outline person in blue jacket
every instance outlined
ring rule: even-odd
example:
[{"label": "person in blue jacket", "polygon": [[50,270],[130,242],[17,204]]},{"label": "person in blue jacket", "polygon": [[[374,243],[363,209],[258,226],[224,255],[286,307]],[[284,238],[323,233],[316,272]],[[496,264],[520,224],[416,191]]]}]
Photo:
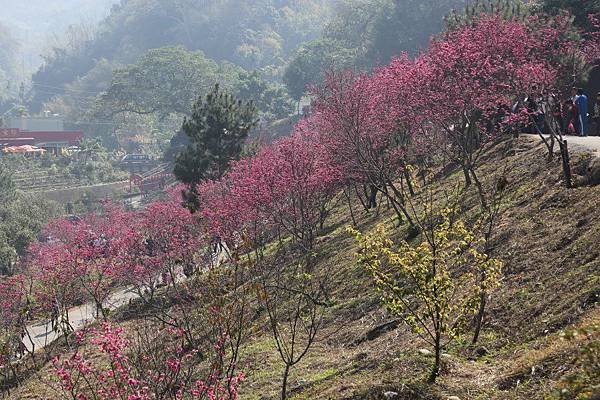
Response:
[{"label": "person in blue jacket", "polygon": [[579,129],[580,127],[579,134],[581,136],[587,136],[588,116],[588,97],[584,94],[583,89],[577,89],[577,95],[575,99],[575,103],[577,106],[579,113]]}]

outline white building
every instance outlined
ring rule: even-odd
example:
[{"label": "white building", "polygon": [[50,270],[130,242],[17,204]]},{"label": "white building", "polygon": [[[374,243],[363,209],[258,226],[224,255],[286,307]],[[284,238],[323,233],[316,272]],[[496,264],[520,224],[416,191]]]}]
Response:
[{"label": "white building", "polygon": [[13,128],[31,132],[42,131],[52,131],[57,132],[64,131],[64,124],[62,118],[48,117],[11,117],[7,119],[6,128]]}]

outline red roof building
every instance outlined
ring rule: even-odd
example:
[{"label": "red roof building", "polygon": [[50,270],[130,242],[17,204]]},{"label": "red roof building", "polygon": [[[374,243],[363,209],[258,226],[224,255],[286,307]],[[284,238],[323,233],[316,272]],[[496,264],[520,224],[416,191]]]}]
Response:
[{"label": "red roof building", "polygon": [[84,135],[82,131],[27,131],[16,128],[0,128],[0,149],[5,147],[14,146],[30,145],[35,146],[49,150],[56,150],[73,146],[77,146],[82,142]]}]

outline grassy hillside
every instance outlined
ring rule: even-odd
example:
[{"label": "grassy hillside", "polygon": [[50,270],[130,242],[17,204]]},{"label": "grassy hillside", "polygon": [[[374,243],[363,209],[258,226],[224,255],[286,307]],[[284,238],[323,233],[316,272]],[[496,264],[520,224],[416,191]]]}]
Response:
[{"label": "grassy hillside", "polygon": [[[508,185],[500,225],[495,237],[495,254],[505,262],[503,286],[492,298],[485,330],[479,345],[473,349],[458,346],[448,351],[445,372],[436,385],[423,384],[429,371],[429,359],[418,352],[423,346],[405,326],[394,323],[395,319],[382,310],[370,281],[354,261],[355,244],[342,228],[349,220],[346,208],[340,208],[332,221],[336,229],[320,239],[320,267],[335,270],[335,306],[329,311],[328,326],[318,347],[297,370],[293,380],[298,398],[351,399],[382,398],[385,391],[393,391],[408,399],[444,399],[453,395],[466,399],[541,399],[548,395],[555,384],[577,368],[575,360],[581,343],[570,343],[560,339],[561,331],[600,323],[598,280],[600,276],[600,214],[597,204],[600,187],[589,187],[567,190],[559,183],[560,169],[558,161],[547,165],[542,147],[524,138],[516,143],[504,143],[489,151],[481,173],[489,185],[506,166]],[[258,382],[246,391],[249,399],[271,398],[275,396],[282,368],[273,369],[277,361],[270,338],[254,340],[248,357],[256,367],[249,374],[250,383],[256,375]],[[392,215],[385,212],[379,217],[364,215],[359,224],[360,231],[367,231]],[[462,176],[457,171],[441,180],[436,191],[451,189]],[[475,192],[467,196],[463,205],[466,216],[476,212]],[[576,169],[582,172],[588,167],[589,155],[577,155]]]},{"label": "grassy hillside", "polygon": [[[344,228],[351,223],[348,207],[341,197],[318,241],[315,274],[332,274],[332,304],[325,312],[323,328],[315,345],[303,361],[293,368],[289,382],[293,399],[457,399],[538,399],[548,398],[567,376],[581,371],[581,348],[595,338],[580,335],[573,341],[562,340],[562,332],[600,324],[599,296],[600,262],[600,186],[566,189],[562,183],[559,161],[547,162],[544,147],[528,137],[502,142],[487,150],[479,173],[486,186],[494,185],[501,176],[507,181],[498,228],[493,237],[493,255],[504,260],[502,286],[492,297],[480,343],[469,347],[469,339],[446,350],[442,375],[434,385],[425,383],[431,359],[418,350],[427,347],[399,321],[385,312],[367,274],[355,261],[356,245]],[[241,392],[241,399],[277,399],[283,366],[267,329],[258,329],[243,346],[240,367],[248,375]],[[380,223],[393,224],[391,212],[383,202],[379,215],[359,213],[359,203],[354,204],[359,230],[367,233]],[[36,378],[32,378],[10,395],[15,399],[52,398]],[[453,189],[463,178],[458,169],[440,172],[432,190],[440,196]],[[464,219],[473,220],[478,212],[476,192],[472,189],[466,192],[461,202]],[[589,153],[572,154],[573,171],[580,175],[585,175],[591,159]],[[406,237],[406,226],[395,231],[398,238]],[[139,322],[133,317],[126,325],[133,326]]]}]

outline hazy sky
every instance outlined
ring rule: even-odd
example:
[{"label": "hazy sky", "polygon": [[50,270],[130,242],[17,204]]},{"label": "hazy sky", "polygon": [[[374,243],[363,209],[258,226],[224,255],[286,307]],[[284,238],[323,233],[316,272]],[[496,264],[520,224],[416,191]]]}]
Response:
[{"label": "hazy sky", "polygon": [[0,21],[10,29],[12,34],[19,42],[22,48],[22,68],[26,74],[37,68],[41,62],[41,55],[53,36],[60,35],[69,25],[82,23],[94,25],[108,14],[112,5],[119,2],[119,0],[0,0]]}]

